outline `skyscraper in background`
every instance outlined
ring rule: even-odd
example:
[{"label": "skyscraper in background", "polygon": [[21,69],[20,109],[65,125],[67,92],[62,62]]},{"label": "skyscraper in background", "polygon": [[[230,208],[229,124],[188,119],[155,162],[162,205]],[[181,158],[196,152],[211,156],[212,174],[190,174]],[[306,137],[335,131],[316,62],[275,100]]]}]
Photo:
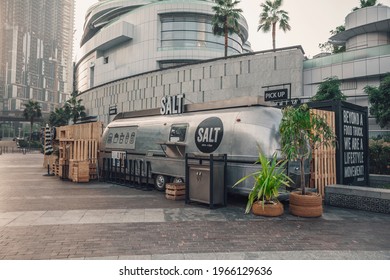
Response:
[{"label": "skyscraper in background", "polygon": [[24,109],[23,104],[30,99],[40,102],[43,113],[52,111],[60,103],[66,99],[73,89],[73,74],[72,56],[74,21],[74,0],[0,0],[0,116],[12,115]]}]

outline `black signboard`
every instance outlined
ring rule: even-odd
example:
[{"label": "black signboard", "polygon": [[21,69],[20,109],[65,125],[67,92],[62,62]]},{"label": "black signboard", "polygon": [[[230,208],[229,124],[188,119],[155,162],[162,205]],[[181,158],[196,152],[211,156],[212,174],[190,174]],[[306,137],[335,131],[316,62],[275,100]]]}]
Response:
[{"label": "black signboard", "polygon": [[365,127],[367,126],[366,114],[364,112],[343,108],[341,114],[342,132],[342,136],[341,138],[343,142],[341,143],[343,151],[342,156],[342,165],[343,183],[347,185],[353,184],[358,186],[360,182],[365,182],[365,174],[367,171],[367,156],[365,152],[367,149]]},{"label": "black signboard", "polygon": [[267,101],[277,101],[284,100],[288,99],[288,89],[284,88],[286,89],[267,90],[264,93],[264,100]]},{"label": "black signboard", "polygon": [[117,107],[115,104],[114,106],[110,106],[109,109],[109,115],[116,115],[117,113]]},{"label": "black signboard", "polygon": [[335,113],[335,123],[337,143],[336,148],[336,164],[337,184],[352,185],[364,186],[369,184],[368,149],[368,111],[367,107],[363,107],[353,104],[341,101],[327,101],[323,102],[318,102],[308,103],[309,107],[323,110],[334,111]]}]

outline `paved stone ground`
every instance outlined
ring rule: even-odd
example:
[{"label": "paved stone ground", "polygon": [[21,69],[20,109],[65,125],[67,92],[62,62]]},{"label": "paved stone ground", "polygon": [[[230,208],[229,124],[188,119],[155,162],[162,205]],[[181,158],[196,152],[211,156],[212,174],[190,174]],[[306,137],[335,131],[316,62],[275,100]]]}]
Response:
[{"label": "paved stone ground", "polygon": [[181,259],[390,259],[390,215],[331,207],[326,207],[322,218],[309,219],[294,217],[286,211],[283,216],[276,218],[267,218],[244,214],[245,198],[239,197],[229,197],[228,207],[213,210],[197,205],[185,205],[183,201],[167,201],[162,193],[97,182],[85,184],[77,184],[54,177],[42,176],[48,171],[42,167],[43,158],[42,154],[2,154],[0,158],[0,259]]}]

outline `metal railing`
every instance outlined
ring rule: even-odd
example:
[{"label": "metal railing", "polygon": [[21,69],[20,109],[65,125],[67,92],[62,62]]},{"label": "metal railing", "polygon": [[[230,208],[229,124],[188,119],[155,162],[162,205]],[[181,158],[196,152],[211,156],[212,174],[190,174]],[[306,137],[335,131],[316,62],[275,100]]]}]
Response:
[{"label": "metal railing", "polygon": [[103,181],[110,183],[122,185],[130,187],[134,187],[149,190],[150,188],[149,184],[152,182],[150,162],[142,159],[129,159],[125,158],[123,159],[103,158],[103,165],[101,171],[101,177]]}]

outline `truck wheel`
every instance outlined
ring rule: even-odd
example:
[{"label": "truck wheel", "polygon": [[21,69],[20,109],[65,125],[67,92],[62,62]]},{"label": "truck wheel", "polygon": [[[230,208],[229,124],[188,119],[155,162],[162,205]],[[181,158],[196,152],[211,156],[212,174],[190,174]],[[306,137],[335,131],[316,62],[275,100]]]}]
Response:
[{"label": "truck wheel", "polygon": [[167,176],[162,175],[158,174],[160,175],[156,175],[155,180],[155,188],[159,191],[163,191],[165,190],[165,186],[168,181]]}]

